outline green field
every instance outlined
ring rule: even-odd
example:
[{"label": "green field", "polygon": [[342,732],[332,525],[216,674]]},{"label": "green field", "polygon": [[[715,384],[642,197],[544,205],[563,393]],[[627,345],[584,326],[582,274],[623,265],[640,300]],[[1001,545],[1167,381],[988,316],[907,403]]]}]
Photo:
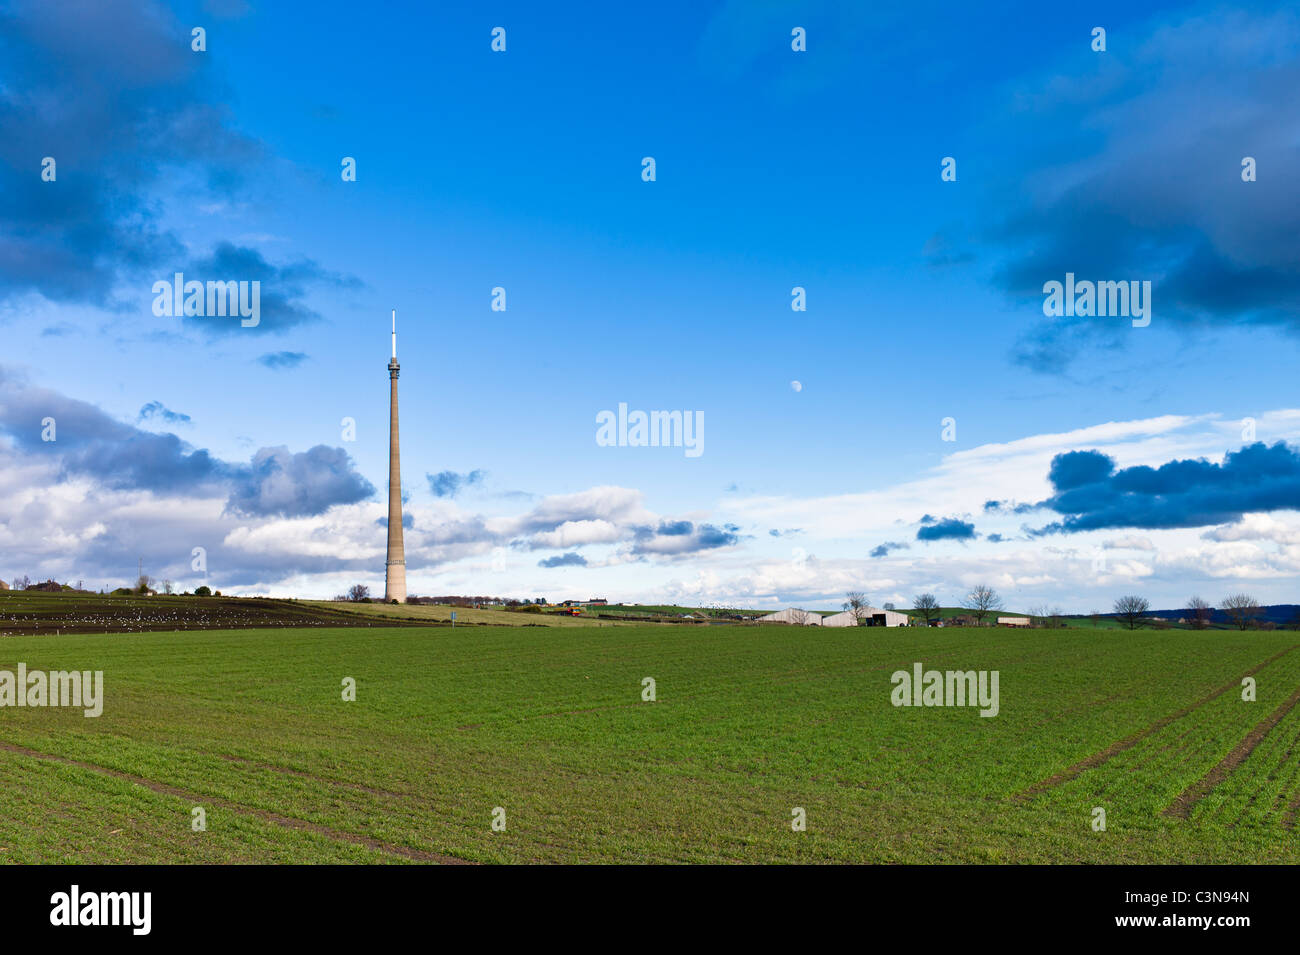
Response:
[{"label": "green field", "polygon": [[[1123,862],[1300,863],[1300,639],[1289,633],[828,629],[769,626],[678,627],[625,625],[600,627],[314,628],[11,637],[0,639],[0,668],[104,670],[105,712],[96,720],[67,709],[0,708],[0,860],[15,862]],[[983,719],[974,708],[895,708],[889,675],[918,661],[936,669],[998,670],[1001,713]],[[1239,683],[1253,671],[1259,701],[1242,702]],[[190,831],[193,807],[206,809],[207,832]],[[657,702],[641,701],[643,677],[656,679]],[[343,678],[357,680],[357,702],[341,700]],[[807,810],[807,831],[790,829],[794,807]],[[1107,810],[1107,831],[1092,831],[1093,807]],[[506,809],[506,831],[490,828],[495,806]]]}]

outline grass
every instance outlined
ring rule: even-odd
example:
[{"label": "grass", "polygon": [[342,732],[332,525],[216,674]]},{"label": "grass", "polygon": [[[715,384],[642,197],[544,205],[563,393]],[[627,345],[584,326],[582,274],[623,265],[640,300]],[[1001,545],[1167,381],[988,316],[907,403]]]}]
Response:
[{"label": "grass", "polygon": [[[103,669],[106,703],[97,720],[68,709],[0,708],[0,860],[102,862],[974,862],[1300,863],[1300,706],[1285,708],[1300,684],[1300,638],[1290,633],[1181,633],[964,629],[625,626],[314,628],[9,638],[0,640],[0,669]],[[999,670],[1001,714],[989,720],[972,708],[894,708],[889,675],[917,661],[938,669]],[[1169,808],[1231,757],[1257,726],[1282,710],[1280,719],[1180,817]],[[1241,701],[1239,680],[1255,667],[1259,702]],[[207,810],[207,832],[191,832],[191,809]],[[642,678],[655,678],[658,701],[642,702]],[[790,830],[795,806],[807,810],[807,832]],[[1107,831],[1092,831],[1093,807],[1107,809]],[[341,700],[343,678],[356,679],[357,702]],[[1110,750],[1111,756],[1071,775],[1063,770]],[[490,828],[495,807],[506,809],[506,831]]]}]

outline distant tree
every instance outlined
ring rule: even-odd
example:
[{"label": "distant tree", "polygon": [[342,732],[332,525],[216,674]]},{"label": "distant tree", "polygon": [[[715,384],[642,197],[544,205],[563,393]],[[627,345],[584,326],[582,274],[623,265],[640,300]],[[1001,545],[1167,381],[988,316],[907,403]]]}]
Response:
[{"label": "distant tree", "polygon": [[940,608],[936,597],[931,593],[924,593],[914,597],[912,601],[913,608],[924,620],[927,626],[935,619],[940,616]]},{"label": "distant tree", "polygon": [[353,602],[366,602],[369,598],[369,589],[367,585],[357,584],[351,587],[348,592],[348,599]]},{"label": "distant tree", "polygon": [[1033,626],[1045,628],[1059,628],[1064,626],[1064,611],[1058,607],[1044,604],[1028,610]]},{"label": "distant tree", "polygon": [[212,592],[208,586],[204,585],[201,585],[194,590],[194,596],[204,597],[211,596]]},{"label": "distant tree", "polygon": [[853,614],[856,626],[862,626],[870,606],[865,593],[855,591],[846,593],[847,601],[844,608]]},{"label": "distant tree", "polygon": [[172,595],[174,592],[174,586],[172,580],[165,579],[163,582],[163,593],[167,595]]},{"label": "distant tree", "polygon": [[134,589],[137,595],[145,595],[154,589],[154,579],[147,575],[141,574],[138,579]]},{"label": "distant tree", "polygon": [[1258,601],[1252,596],[1245,594],[1235,594],[1227,597],[1221,602],[1222,608],[1234,626],[1243,631],[1249,629],[1256,624],[1256,620],[1262,614],[1262,609]]},{"label": "distant tree", "polygon": [[891,602],[885,602],[883,605],[883,609],[889,611],[895,611],[896,607],[895,603]]},{"label": "distant tree", "polygon": [[1145,598],[1134,595],[1128,595],[1117,599],[1114,604],[1114,612],[1119,619],[1127,625],[1130,630],[1136,629],[1149,609],[1149,603]]},{"label": "distant tree", "polygon": [[1187,602],[1188,621],[1195,629],[1205,629],[1210,625],[1212,608],[1209,603],[1198,595],[1193,595]]},{"label": "distant tree", "polygon": [[31,586],[31,580],[29,576],[25,575],[21,579],[21,581],[15,579],[14,589],[19,590],[25,590]]},{"label": "distant tree", "polygon": [[972,612],[978,623],[982,625],[985,615],[1003,609],[1003,602],[994,589],[986,585],[976,585],[962,602],[962,606]]}]

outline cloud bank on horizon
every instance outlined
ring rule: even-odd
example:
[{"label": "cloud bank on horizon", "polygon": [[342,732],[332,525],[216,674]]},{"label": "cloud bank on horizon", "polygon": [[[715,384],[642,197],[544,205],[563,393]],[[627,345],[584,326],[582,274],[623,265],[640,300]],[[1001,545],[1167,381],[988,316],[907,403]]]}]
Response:
[{"label": "cloud bank on horizon", "polygon": [[[823,498],[722,496],[704,513],[672,517],[650,511],[640,490],[609,485],[545,497],[520,514],[466,509],[433,486],[408,505],[407,564],[415,581],[490,580],[512,594],[576,588],[547,572],[581,569],[588,590],[626,589],[632,600],[691,599],[764,606],[793,601],[834,601],[846,590],[867,586],[883,600],[907,601],[914,591],[937,590],[953,595],[985,577],[1013,596],[1061,585],[1077,592],[1136,582],[1150,585],[1157,574],[1224,586],[1248,576],[1279,581],[1300,571],[1300,409],[1262,415],[1257,426],[1286,436],[1270,445],[1257,441],[1213,460],[1206,456],[1148,463],[1174,446],[1190,454],[1222,444],[1236,424],[1211,416],[1115,422],[1073,433],[1042,435],[956,452],[915,480],[869,492]],[[142,554],[157,577],[192,583],[191,548],[204,546],[213,578],[226,590],[331,596],[355,577],[372,575],[383,554],[384,504],[342,448],[261,448],[247,465],[221,460],[169,433],[144,432],[92,406],[35,386],[0,368],[0,545],[15,574],[82,578],[108,586],[124,581],[123,555]],[[895,517],[920,500],[939,501],[972,519],[924,515],[913,523],[917,545],[887,540],[869,549],[862,540],[905,526]],[[802,544],[783,557],[768,525],[798,522]],[[1044,528],[1008,524],[1050,511],[1066,517]],[[993,556],[969,550],[980,539],[1013,544]],[[1088,545],[1062,549],[1043,540],[1059,536],[1089,537]],[[1154,532],[1148,537],[1103,538],[1100,532],[1124,529]],[[55,441],[41,440],[43,416],[56,422]],[[1008,504],[989,496],[1009,491],[1028,504]],[[1112,566],[1100,574],[1092,567],[1103,550]],[[1060,451],[1081,442],[1098,448]]]}]

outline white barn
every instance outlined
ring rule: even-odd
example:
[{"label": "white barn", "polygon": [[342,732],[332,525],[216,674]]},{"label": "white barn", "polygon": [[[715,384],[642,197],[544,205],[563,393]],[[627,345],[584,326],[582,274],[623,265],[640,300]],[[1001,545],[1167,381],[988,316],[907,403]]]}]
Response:
[{"label": "white barn", "polygon": [[817,613],[800,610],[796,608],[789,608],[759,617],[757,622],[796,623],[802,623],[806,625],[823,625],[823,618]]},{"label": "white barn", "polygon": [[910,617],[906,614],[894,611],[872,608],[865,608],[861,613],[863,620],[862,624],[858,624],[858,619],[852,611],[846,611],[828,616],[822,620],[822,625],[834,627],[873,626],[900,627],[910,625]]}]

